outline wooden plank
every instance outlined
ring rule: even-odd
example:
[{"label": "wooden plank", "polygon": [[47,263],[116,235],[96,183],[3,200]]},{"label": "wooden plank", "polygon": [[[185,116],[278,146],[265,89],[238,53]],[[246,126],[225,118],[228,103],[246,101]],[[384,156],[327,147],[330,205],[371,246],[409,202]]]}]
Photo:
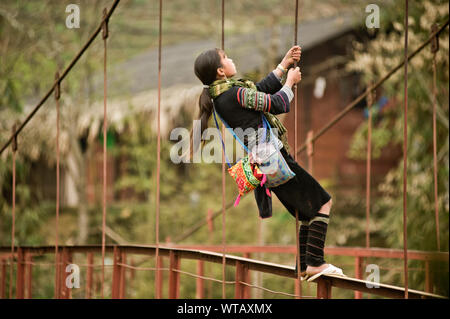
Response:
[{"label": "wooden plank", "polygon": [[[404,288],[386,284],[379,283],[379,288],[370,288],[366,285],[374,285],[374,282],[370,281],[366,281],[359,279],[334,275],[324,275],[320,277],[324,277],[330,280],[332,286],[340,288],[356,290],[386,297],[391,298],[404,298]],[[446,297],[421,291],[408,289],[409,298],[414,298],[426,299],[430,298],[435,299],[449,299]]]}]

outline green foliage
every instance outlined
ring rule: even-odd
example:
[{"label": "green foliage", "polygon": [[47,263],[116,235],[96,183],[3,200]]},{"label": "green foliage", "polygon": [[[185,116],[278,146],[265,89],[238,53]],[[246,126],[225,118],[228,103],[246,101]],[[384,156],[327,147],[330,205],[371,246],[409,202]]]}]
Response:
[{"label": "green foliage", "polygon": [[[41,245],[46,244],[46,239],[37,230],[45,226],[48,218],[53,214],[54,210],[50,212],[48,208],[48,203],[42,200],[42,194],[39,188],[33,189],[29,187],[30,180],[29,176],[32,164],[20,158],[16,158],[16,185],[15,190],[16,194],[15,211],[15,245]],[[5,165],[0,165],[0,195],[0,241],[6,245],[11,245],[12,217],[12,156],[8,156]],[[36,205],[37,201],[41,204]]]},{"label": "green foliage", "polygon": [[[436,224],[434,210],[433,148],[432,119],[432,91],[433,75],[431,66],[433,57],[429,48],[426,48],[410,62],[408,77],[408,129],[407,144],[408,148],[407,159],[407,220],[408,248],[420,250],[436,250]],[[403,17],[402,2],[394,2],[386,12],[384,26],[377,35],[367,46],[357,43],[354,61],[349,64],[350,69],[360,71],[367,84],[375,81],[401,60],[403,56],[404,31],[402,21]],[[448,83],[449,79],[448,66],[448,27],[440,36],[440,49],[436,56],[437,64],[437,111],[438,194],[440,245],[442,251],[448,251],[448,216],[449,212],[448,195],[448,121],[449,113],[448,102],[449,98]],[[384,237],[388,246],[392,248],[403,248],[403,161],[399,160],[398,166],[391,171],[379,187],[382,196],[377,199],[377,210],[383,215],[381,233]],[[378,157],[389,145],[403,146],[403,113],[403,74],[402,69],[383,85],[384,94],[394,101],[394,107],[383,114],[380,119],[374,118],[373,139],[374,158]],[[442,24],[448,17],[448,4],[444,1],[426,1],[412,3],[409,18],[409,45],[411,50],[428,38],[433,23]],[[367,142],[367,123],[363,123],[355,134],[349,154],[355,158],[361,158],[365,153]],[[448,274],[441,269],[434,278],[438,290],[442,293],[448,295]],[[424,274],[414,274],[411,279],[412,284],[422,285],[424,281]]]}]

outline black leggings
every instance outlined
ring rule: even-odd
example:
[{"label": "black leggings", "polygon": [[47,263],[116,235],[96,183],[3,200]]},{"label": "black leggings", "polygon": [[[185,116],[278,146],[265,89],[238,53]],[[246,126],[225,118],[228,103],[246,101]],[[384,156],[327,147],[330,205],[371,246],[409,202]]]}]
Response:
[{"label": "black leggings", "polygon": [[290,168],[296,175],[290,180],[284,184],[270,189],[271,191],[275,193],[280,201],[286,208],[292,216],[296,217],[296,208],[298,211],[298,216],[300,221],[308,221],[315,217],[323,205],[330,201],[331,197],[314,178],[295,161],[290,154],[287,153],[284,147],[282,147],[281,152]]}]

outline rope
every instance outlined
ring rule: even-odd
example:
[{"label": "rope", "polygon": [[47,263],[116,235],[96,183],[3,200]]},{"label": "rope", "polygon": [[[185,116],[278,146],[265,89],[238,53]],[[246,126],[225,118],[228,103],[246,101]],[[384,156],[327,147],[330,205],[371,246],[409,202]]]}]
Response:
[{"label": "rope", "polygon": [[373,92],[374,91],[370,90],[367,95],[368,115],[368,126],[367,147],[366,170],[366,247],[369,248],[370,246],[370,231],[369,227],[370,221],[370,207],[371,191],[370,187],[371,183],[371,169],[372,147],[372,106],[374,102],[373,96]]},{"label": "rope", "polygon": [[15,217],[16,187],[16,161],[17,143],[17,139],[15,134],[16,132],[16,123],[13,126],[13,135],[14,137],[12,145],[12,154],[13,160],[12,167],[13,165],[12,172],[12,220],[11,243],[11,258],[10,271],[9,292],[9,298],[12,299],[13,277],[14,252],[15,227]]},{"label": "rope", "polygon": [[241,281],[238,282],[249,287],[258,289],[263,290],[269,292],[273,294],[286,295],[284,296],[296,297],[307,298],[316,299],[316,297],[312,296],[302,296],[295,294],[286,293],[286,292],[272,290],[261,286],[251,284]]},{"label": "rope", "polygon": [[[49,267],[57,265],[59,266],[64,265],[67,263],[65,262],[60,261],[56,263],[54,262],[47,262],[49,263],[42,262],[24,261],[20,263],[25,265],[42,266],[47,266]],[[80,267],[90,267],[99,268],[104,266],[101,264],[81,264],[77,263],[76,265]],[[1,261],[0,260],[0,265],[5,264],[11,264]],[[103,265],[106,267],[113,267],[113,265]],[[151,269],[154,270],[156,269]]]},{"label": "rope", "polygon": [[[433,86],[432,90],[433,102],[433,113],[432,117],[433,125],[433,170],[434,184],[435,216],[436,232],[436,236],[437,250],[440,251],[440,242],[439,219],[438,194],[437,167],[437,127],[436,118],[437,96],[436,61],[436,55],[439,48],[439,39],[436,35],[431,45],[431,50],[433,54],[432,68],[433,74]],[[432,28],[432,33],[437,29],[437,25],[435,23]]]},{"label": "rope", "polygon": [[[161,143],[160,122],[161,112],[160,114],[161,98],[161,64],[162,36],[162,0],[159,0],[159,31],[158,54],[158,98],[157,105],[158,109],[157,124],[157,158],[156,191],[156,217],[155,224],[156,232],[155,237],[156,245],[155,258],[156,270],[159,266],[159,226],[160,204],[160,151]],[[160,291],[158,288],[160,285],[159,280],[159,276],[155,276],[155,293],[156,299],[161,299]]]},{"label": "rope", "polygon": [[144,271],[158,271],[162,270],[164,271],[168,271],[172,270],[170,268],[158,267],[142,267],[134,266],[122,263],[117,263],[117,265],[127,268],[135,270]]},{"label": "rope", "polygon": [[[87,269],[86,274],[86,285],[82,285],[86,287],[85,294],[85,298],[90,300],[93,294],[93,289],[92,288],[94,280],[94,273],[93,269]],[[87,253],[87,260],[88,264],[92,264],[94,261],[94,254],[92,253]]]},{"label": "rope", "polygon": [[102,217],[102,264],[101,289],[101,298],[104,299],[104,269],[105,249],[105,245],[106,237],[105,239],[106,217],[106,208],[107,202],[106,198],[107,186],[107,49],[108,27],[107,11],[106,7],[103,11],[104,18],[102,28],[102,35],[104,46],[104,60],[103,58],[104,66],[104,108],[103,131],[103,194]]},{"label": "rope", "polygon": [[98,268],[103,267],[101,268],[105,267],[109,268],[113,267],[113,265],[109,265],[97,264],[93,264],[87,263],[89,264],[76,264],[80,267],[89,267]]},{"label": "rope", "polygon": [[309,130],[307,134],[306,142],[307,148],[308,164],[308,168],[311,176],[312,175],[313,177],[314,173],[313,160],[314,150],[314,146],[312,142],[313,130]]},{"label": "rope", "polygon": [[[226,259],[225,255],[226,251],[226,224],[225,193],[226,185],[225,162],[225,151],[223,148],[222,153],[222,244],[223,248],[222,261],[222,299],[226,298],[225,284],[225,280],[226,272],[225,274],[226,263]],[[224,37],[225,39],[224,24],[225,8],[224,1],[226,0],[222,0],[221,5],[222,6],[221,11],[222,17],[221,26],[222,24],[221,33],[221,49],[224,50]],[[222,122],[222,131],[223,141],[225,144],[225,126]]]},{"label": "rope", "polygon": [[56,114],[57,112],[56,121],[56,208],[55,231],[55,266],[56,270],[55,275],[55,284],[54,295],[57,300],[59,297],[60,277],[60,273],[58,260],[59,254],[58,250],[59,230],[59,217],[60,195],[60,150],[59,145],[60,123],[60,106],[59,102],[60,96],[60,89],[59,74],[57,71],[55,75],[55,80],[57,84],[55,88],[55,92]]},{"label": "rope", "polygon": [[[301,267],[300,252],[299,229],[298,211],[296,208],[295,215],[296,215],[295,222],[295,232],[297,255],[296,261],[297,263],[297,273],[296,288],[298,291],[298,298],[301,298],[302,292],[302,287],[300,277]],[[294,158],[297,162],[297,150],[298,128],[297,103],[298,93],[298,88],[297,84],[294,84],[294,145]],[[294,41],[294,45],[297,45],[298,41],[298,0],[295,0],[295,10]],[[297,61],[294,62],[294,67],[297,67]]]},{"label": "rope", "polygon": [[[182,241],[187,238],[191,235],[193,234],[203,226],[207,224],[209,222],[202,219],[201,221],[196,224],[183,234],[173,240],[174,244],[175,243]],[[222,207],[221,209],[217,211],[210,216],[211,223],[214,219],[222,214]],[[232,207],[234,203],[234,200],[233,200],[226,204],[225,208],[226,210]],[[242,200],[246,200],[244,199],[249,197],[243,197]]]},{"label": "rope", "polygon": [[233,281],[226,281],[217,279],[210,277],[203,276],[195,274],[177,269],[171,269],[171,271],[176,272],[183,274],[188,275],[192,277],[202,279],[220,283],[225,284],[234,284],[237,282]]},{"label": "rope", "polygon": [[[297,155],[296,148],[298,144],[297,142],[298,136],[297,131],[298,133],[298,127],[297,108],[298,88],[297,84],[294,84],[294,142],[294,158],[297,162]],[[298,45],[298,0],[296,0],[295,3],[295,14],[294,19],[295,17],[294,34],[294,45]],[[294,67],[297,67],[297,61],[294,62]]]},{"label": "rope", "polygon": [[[404,114],[403,137],[403,235],[404,263],[405,299],[409,298],[408,297],[408,268],[407,261],[408,263],[407,250],[407,123],[408,101],[408,63],[404,63]],[[404,58],[407,62],[408,54],[408,0],[405,0],[405,16],[404,23],[405,31],[404,54]]]}]

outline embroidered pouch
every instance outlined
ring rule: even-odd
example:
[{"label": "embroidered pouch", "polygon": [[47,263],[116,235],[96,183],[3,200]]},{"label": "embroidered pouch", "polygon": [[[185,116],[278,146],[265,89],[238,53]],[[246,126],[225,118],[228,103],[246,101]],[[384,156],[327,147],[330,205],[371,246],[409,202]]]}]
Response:
[{"label": "embroidered pouch", "polygon": [[258,143],[255,147],[252,148],[251,157],[255,163],[257,163],[260,170],[267,177],[266,186],[270,188],[284,184],[295,176],[295,174],[289,167],[280,151],[282,144],[274,135],[265,117],[263,115],[263,123],[265,129],[270,131],[269,141],[266,141],[265,135],[263,138],[263,142]]},{"label": "embroidered pouch", "polygon": [[257,187],[265,183],[265,176],[259,169],[256,163],[251,163],[248,156],[245,156],[234,165],[232,167],[228,168],[228,172],[235,181],[238,187],[239,194],[234,206],[237,206],[239,203],[240,197],[249,192],[253,191]]},{"label": "embroidered pouch", "polygon": [[[232,166],[229,161],[226,155],[225,150],[225,145],[221,136],[221,140],[227,163],[228,167],[228,172],[237,184],[239,193],[233,206],[238,206],[241,196],[249,192],[250,192],[259,186],[263,186],[267,179],[265,175],[258,169],[258,164],[253,161],[250,161],[247,148],[229,127],[223,119],[221,119],[224,124],[230,131],[236,140],[238,140],[247,152],[247,155],[245,156]],[[213,112],[215,123],[220,135],[221,135],[216,116],[216,112],[214,108]],[[266,189],[267,196],[271,196],[267,188]]]}]

